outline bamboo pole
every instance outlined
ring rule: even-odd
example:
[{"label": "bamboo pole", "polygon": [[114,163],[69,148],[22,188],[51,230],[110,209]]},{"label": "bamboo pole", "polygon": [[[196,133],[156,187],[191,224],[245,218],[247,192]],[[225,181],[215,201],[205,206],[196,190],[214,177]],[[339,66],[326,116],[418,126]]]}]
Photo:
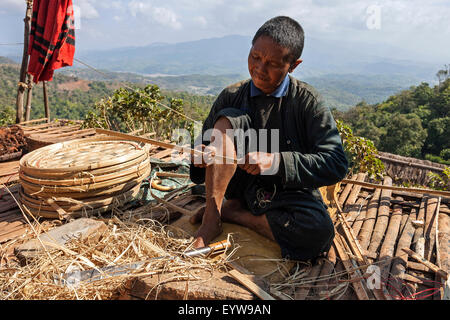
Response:
[{"label": "bamboo pole", "polygon": [[362,187],[358,184],[356,182],[362,182],[364,181],[366,177],[366,173],[358,173],[357,178],[347,199],[343,204],[342,208],[344,209],[344,212],[348,212],[350,208],[351,205],[355,204],[356,201],[358,197],[359,193]]},{"label": "bamboo pole", "polygon": [[[439,213],[438,219],[439,223],[438,222],[437,244],[439,245],[440,259],[438,266],[442,269],[448,273],[450,273],[450,261],[449,257],[450,249],[450,216],[444,213]],[[450,280],[444,281],[446,280],[441,279],[442,286],[440,290],[440,294],[441,300],[450,299]]]},{"label": "bamboo pole", "polygon": [[[389,278],[389,273],[392,259],[394,255],[394,250],[402,218],[402,207],[398,205],[394,205],[393,214],[390,216],[388,228],[387,227],[385,238],[383,242],[380,250],[379,261],[385,261],[381,265],[381,276],[385,279]],[[397,198],[399,200],[403,200],[398,198]]]},{"label": "bamboo pole", "polygon": [[449,279],[448,278],[448,273],[437,266],[436,265],[421,257],[415,252],[413,251],[408,248],[403,248],[401,249],[414,259],[418,261],[420,263],[431,269],[432,271],[436,273],[442,278],[445,280]]},{"label": "bamboo pole", "polygon": [[27,87],[25,82],[27,73],[29,58],[28,52],[30,29],[31,31],[31,22],[32,16],[33,0],[28,0],[27,5],[26,12],[24,20],[24,41],[22,61],[16,101],[16,123],[21,123],[23,120],[23,108],[24,92]]},{"label": "bamboo pole", "polygon": [[[344,189],[341,193],[338,200],[339,204],[342,207],[340,208],[344,207],[344,204],[353,186],[353,184],[349,183],[347,183],[344,188]],[[353,181],[357,179],[358,175],[353,175],[351,179]]]},{"label": "bamboo pole", "polygon": [[[368,250],[368,251],[373,253],[377,253],[386,230],[388,225],[389,218],[389,214],[390,202],[392,191],[388,189],[383,189],[381,193],[380,203],[377,220],[373,231],[372,236]],[[392,186],[392,180],[388,175],[384,179],[383,186]]]},{"label": "bamboo pole", "polygon": [[[304,285],[302,287],[296,288],[294,296],[294,300],[305,300],[309,293],[311,288],[312,288],[312,283]],[[310,271],[306,277],[310,279],[317,279],[320,273],[322,266],[323,263],[324,262],[320,261],[312,267]]]},{"label": "bamboo pole", "polygon": [[374,227],[377,216],[377,212],[379,207],[379,202],[381,193],[381,189],[376,189],[374,194],[372,198],[369,202],[367,211],[366,218],[361,228],[360,233],[358,237],[360,240],[360,244],[361,248],[365,251],[368,247],[370,242],[370,238]]},{"label": "bamboo pole", "polygon": [[[335,237],[333,242],[335,249],[343,264],[346,271],[349,272],[349,276],[353,279],[361,276],[359,272],[354,268],[353,264],[350,260],[350,258],[344,248],[344,241],[338,232]],[[355,292],[359,300],[369,300],[368,292],[367,294],[362,280],[352,282]]]},{"label": "bamboo pole", "polygon": [[355,236],[358,236],[361,228],[366,218],[368,209],[368,202],[365,200],[359,214],[355,216],[354,221],[353,219],[352,229]]},{"label": "bamboo pole", "polygon": [[436,228],[436,223],[438,214],[437,209],[440,203],[440,197],[433,197],[428,199],[425,215],[425,227],[424,231],[425,243],[425,253],[424,258],[429,261],[433,260],[432,259],[432,255],[435,244]]},{"label": "bamboo pole", "polygon": [[399,240],[397,243],[397,248],[395,254],[397,258],[392,262],[391,273],[394,277],[397,277],[401,279],[402,275],[406,273],[406,270],[408,262],[408,255],[403,252],[400,248],[408,248],[411,246],[411,242],[414,235],[414,226],[411,222],[416,219],[418,209],[413,208],[410,214],[404,213],[407,218],[402,232]]},{"label": "bamboo pole", "polygon": [[[344,179],[340,182],[358,185],[363,187],[372,188],[376,188],[387,189],[392,191],[403,192],[417,193],[422,194],[439,195],[448,198],[450,198],[450,191],[445,191],[428,189],[416,188],[408,188],[389,185],[389,186],[380,186],[376,184],[365,182],[349,180],[350,179]],[[417,196],[413,194],[412,194],[412,196]],[[399,193],[399,195],[403,195],[401,194]]]}]

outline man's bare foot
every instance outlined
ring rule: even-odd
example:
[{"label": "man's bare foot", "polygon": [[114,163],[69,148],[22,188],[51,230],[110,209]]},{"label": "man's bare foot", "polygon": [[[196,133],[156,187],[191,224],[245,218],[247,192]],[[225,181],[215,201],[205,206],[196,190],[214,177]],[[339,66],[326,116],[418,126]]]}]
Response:
[{"label": "man's bare foot", "polygon": [[[221,215],[220,217],[223,222],[238,224],[249,228],[272,240],[275,240],[265,215],[258,216],[254,216],[250,211],[244,208],[240,200],[236,199],[233,199],[225,201],[221,209]],[[203,218],[205,211],[205,207],[201,207],[190,219],[190,223],[195,224],[201,222]],[[200,247],[200,245],[196,248]]]},{"label": "man's bare foot", "polygon": [[[221,220],[225,222],[238,223],[238,216],[243,212],[240,210],[244,210],[239,200],[234,199],[230,200],[226,200],[223,205],[221,209]],[[203,216],[206,208],[205,206],[198,209],[195,214],[190,217],[189,222],[192,224],[196,224],[202,222]]]},{"label": "man's bare foot", "polygon": [[194,248],[199,248],[207,246],[212,240],[222,233],[222,225],[220,215],[220,213],[216,211],[205,212],[203,209],[202,214],[202,224],[195,234]]}]

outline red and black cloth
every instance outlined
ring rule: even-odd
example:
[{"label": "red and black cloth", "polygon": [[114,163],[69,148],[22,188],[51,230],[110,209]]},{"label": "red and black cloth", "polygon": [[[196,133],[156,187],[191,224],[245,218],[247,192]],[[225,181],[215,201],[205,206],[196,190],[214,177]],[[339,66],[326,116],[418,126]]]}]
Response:
[{"label": "red and black cloth", "polygon": [[72,65],[75,51],[75,38],[74,17],[72,0],[34,0],[33,7],[33,12],[28,51],[30,58],[28,69],[28,73],[34,76],[33,82],[37,83],[40,81],[52,81],[54,70],[63,67]]}]

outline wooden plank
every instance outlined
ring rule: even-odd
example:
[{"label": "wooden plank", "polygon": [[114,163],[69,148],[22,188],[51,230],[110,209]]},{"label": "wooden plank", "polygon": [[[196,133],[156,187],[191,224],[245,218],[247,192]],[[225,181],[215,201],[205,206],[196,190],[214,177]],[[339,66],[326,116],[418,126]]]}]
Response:
[{"label": "wooden plank", "polygon": [[88,218],[80,218],[51,230],[45,234],[40,236],[40,242],[37,238],[29,241],[15,248],[15,253],[19,259],[25,261],[30,258],[32,258],[43,252],[42,242],[48,249],[52,245],[63,246],[71,239],[75,237],[83,239],[94,236],[100,236],[107,228],[103,222]]},{"label": "wooden plank", "polygon": [[94,135],[96,134],[95,129],[90,128],[92,129],[84,129],[82,130],[78,129],[67,132],[57,133],[53,133],[41,135],[38,137],[49,138],[56,140],[59,139],[68,138],[71,140],[76,139],[73,137],[82,137],[88,135]]},{"label": "wooden plank", "polygon": [[134,298],[146,300],[180,300],[184,299],[195,300],[254,300],[256,296],[243,287],[226,273],[215,271],[211,272],[200,269],[191,271],[187,274],[178,272],[165,272],[149,276],[141,276],[135,279],[130,280],[127,286],[129,295]]},{"label": "wooden plank", "polygon": [[22,225],[15,228],[4,234],[0,235],[0,243],[6,242],[16,238],[24,234],[28,229],[28,225],[26,224],[22,224]]},{"label": "wooden plank", "polygon": [[[392,192],[388,189],[383,189],[381,193],[377,219],[372,235],[370,243],[368,248],[368,252],[377,253],[387,228],[389,220],[389,212],[391,196]],[[392,185],[392,180],[389,176],[385,176],[383,183],[383,186],[388,186]]]},{"label": "wooden plank", "polygon": [[12,173],[18,172],[20,166],[19,161],[18,159],[17,161],[13,161],[5,162],[0,163],[0,177],[6,176],[11,174]]},{"label": "wooden plank", "polygon": [[47,138],[51,136],[60,134],[64,133],[73,132],[79,129],[81,127],[78,125],[74,125],[70,126],[63,126],[52,128],[47,129],[30,135],[28,137],[35,140],[39,140]]},{"label": "wooden plank", "polygon": [[233,269],[227,272],[230,275],[236,280],[262,300],[275,300],[274,298],[261,287],[254,282],[249,275],[242,273],[236,269]]}]

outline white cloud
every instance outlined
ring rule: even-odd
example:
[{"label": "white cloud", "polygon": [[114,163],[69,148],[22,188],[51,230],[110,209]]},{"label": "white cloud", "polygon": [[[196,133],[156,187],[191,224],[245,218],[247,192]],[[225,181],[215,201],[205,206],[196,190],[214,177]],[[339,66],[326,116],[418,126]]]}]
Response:
[{"label": "white cloud", "polygon": [[89,0],[76,0],[78,1],[73,1],[74,6],[78,6],[79,8],[80,16],[82,20],[85,19],[95,19],[100,17],[100,16],[97,10],[94,6],[95,5],[91,4]]},{"label": "white cloud", "polygon": [[153,4],[148,1],[134,1],[134,0],[129,3],[129,9],[132,16],[138,18],[141,16],[151,19],[150,22],[153,21],[160,25],[170,27],[174,29],[180,29],[182,25],[179,20],[177,14],[172,10],[166,7],[153,6]]}]

